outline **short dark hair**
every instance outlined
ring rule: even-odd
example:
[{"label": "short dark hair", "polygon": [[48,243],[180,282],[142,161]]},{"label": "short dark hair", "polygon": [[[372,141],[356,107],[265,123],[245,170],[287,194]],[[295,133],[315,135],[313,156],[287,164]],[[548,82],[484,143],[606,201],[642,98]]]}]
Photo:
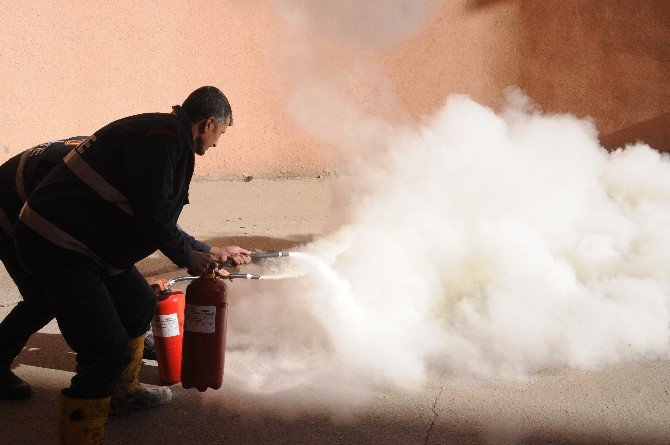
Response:
[{"label": "short dark hair", "polygon": [[187,114],[191,122],[195,123],[203,119],[214,117],[219,126],[225,122],[226,117],[230,118],[229,126],[233,124],[232,108],[227,98],[218,88],[211,86],[203,86],[192,92],[183,103],[182,107]]}]

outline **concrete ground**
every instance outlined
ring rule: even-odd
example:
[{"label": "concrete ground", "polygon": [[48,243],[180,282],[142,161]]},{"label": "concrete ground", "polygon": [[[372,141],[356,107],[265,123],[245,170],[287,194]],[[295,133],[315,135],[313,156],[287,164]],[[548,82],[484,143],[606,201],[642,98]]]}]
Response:
[{"label": "concrete ground", "polygon": [[[522,382],[431,374],[421,390],[409,393],[391,389],[378,389],[353,418],[334,417],[317,409],[292,412],[278,408],[277,397],[242,390],[224,376],[224,386],[216,392],[210,390],[203,394],[173,385],[174,400],[159,409],[109,419],[105,444],[321,444],[443,444],[541,444],[665,444],[670,443],[670,361],[630,363],[595,371],[566,371],[537,373]],[[192,184],[191,205],[186,208],[181,222],[185,229],[202,239],[264,250],[286,249],[305,242],[321,232],[327,222],[329,197],[327,180],[298,179],[278,181],[224,182],[201,182]],[[52,322],[34,336],[15,362],[15,372],[32,385],[35,394],[28,400],[12,402],[0,401],[0,444],[55,444],[55,406],[58,390],[67,386],[74,370],[74,356],[59,334],[57,325]],[[20,297],[3,268],[0,272],[0,317],[4,317]],[[145,275],[172,276],[180,274],[166,259],[156,255],[138,265]],[[156,363],[146,360],[141,375],[143,383],[159,384]]]}]

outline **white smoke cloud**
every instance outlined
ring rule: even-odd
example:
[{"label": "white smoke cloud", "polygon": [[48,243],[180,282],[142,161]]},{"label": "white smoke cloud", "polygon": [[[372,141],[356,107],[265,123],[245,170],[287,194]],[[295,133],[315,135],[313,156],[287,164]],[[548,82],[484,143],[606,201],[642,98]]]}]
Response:
[{"label": "white smoke cloud", "polygon": [[276,56],[286,75],[285,103],[287,110],[301,127],[320,142],[334,146],[339,150],[362,152],[375,156],[385,148],[385,135],[393,133],[393,129],[408,118],[397,101],[392,83],[379,67],[379,55],[394,48],[403,41],[419,33],[435,15],[440,0],[388,0],[381,2],[363,2],[355,0],[332,1],[328,0],[283,0],[270,2],[277,18],[284,25],[281,31],[283,46]]},{"label": "white smoke cloud", "polygon": [[[230,308],[227,378],[237,386],[271,398],[280,396],[282,409],[319,405],[346,412],[368,392],[390,382],[405,390],[417,387],[429,371],[482,376],[516,376],[537,370],[569,368],[590,369],[628,360],[667,358],[670,341],[670,278],[667,268],[670,249],[670,160],[642,143],[610,154],[599,145],[594,123],[567,115],[546,115],[534,109],[529,99],[512,90],[508,108],[500,114],[463,96],[452,95],[435,115],[418,127],[387,111],[394,100],[387,81],[363,60],[367,50],[380,50],[418,30],[428,3],[421,3],[406,28],[391,26],[388,34],[365,31],[366,21],[376,8],[343,21],[321,12],[339,2],[290,2],[284,13],[298,32],[314,33],[314,41],[304,41],[302,51],[286,52],[287,70],[296,77],[287,102],[297,121],[315,138],[340,147],[349,159],[349,175],[339,179],[330,220],[337,221],[328,235],[303,249],[305,254],[287,259],[257,273],[300,273],[300,279],[238,284]],[[345,69],[316,61],[356,53]],[[358,44],[356,52],[330,48]],[[366,81],[360,91],[349,88],[362,79]],[[383,2],[407,7],[411,2]]]},{"label": "white smoke cloud", "polygon": [[283,17],[293,29],[304,33],[310,37],[310,44],[321,43],[332,45],[362,45],[380,50],[390,50],[407,38],[412,37],[423,29],[431,18],[439,2],[432,0],[386,0],[382,2],[363,2],[356,0],[340,0],[335,2],[327,0],[282,0],[273,2],[275,11]]},{"label": "white smoke cloud", "polygon": [[377,174],[347,179],[365,183],[366,194],[352,197],[348,204],[348,224],[304,249],[307,253],[282,260],[262,274],[304,272],[300,279],[240,285],[231,307],[229,363],[234,360],[249,390],[270,394],[281,392],[284,404],[294,388],[294,403],[320,403],[341,408],[353,397],[387,382],[410,389],[420,384],[429,369],[456,374],[487,376],[515,376],[538,370],[567,368],[591,369],[627,360],[667,358],[670,344],[670,277],[667,270],[670,252],[670,160],[642,143],[610,154],[599,145],[593,123],[566,115],[549,115],[513,106],[500,115],[464,96],[452,96],[432,120],[417,131],[402,130],[375,168]]}]

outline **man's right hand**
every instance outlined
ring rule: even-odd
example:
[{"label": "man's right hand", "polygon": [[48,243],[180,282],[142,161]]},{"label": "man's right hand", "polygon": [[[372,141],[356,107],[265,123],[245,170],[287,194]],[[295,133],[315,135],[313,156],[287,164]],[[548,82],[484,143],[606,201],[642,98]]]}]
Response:
[{"label": "man's right hand", "polygon": [[190,275],[197,276],[213,271],[217,266],[216,262],[213,261],[212,257],[209,253],[192,250],[192,254],[193,254],[187,266],[187,270]]}]

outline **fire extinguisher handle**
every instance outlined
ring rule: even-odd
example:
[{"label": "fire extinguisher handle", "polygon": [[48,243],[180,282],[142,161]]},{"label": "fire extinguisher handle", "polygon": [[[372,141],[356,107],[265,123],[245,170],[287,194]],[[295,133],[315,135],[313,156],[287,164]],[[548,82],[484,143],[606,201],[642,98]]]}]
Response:
[{"label": "fire extinguisher handle", "polygon": [[224,262],[219,264],[217,268],[217,270],[228,267],[232,267],[234,264],[233,260],[232,259],[228,259]]}]

